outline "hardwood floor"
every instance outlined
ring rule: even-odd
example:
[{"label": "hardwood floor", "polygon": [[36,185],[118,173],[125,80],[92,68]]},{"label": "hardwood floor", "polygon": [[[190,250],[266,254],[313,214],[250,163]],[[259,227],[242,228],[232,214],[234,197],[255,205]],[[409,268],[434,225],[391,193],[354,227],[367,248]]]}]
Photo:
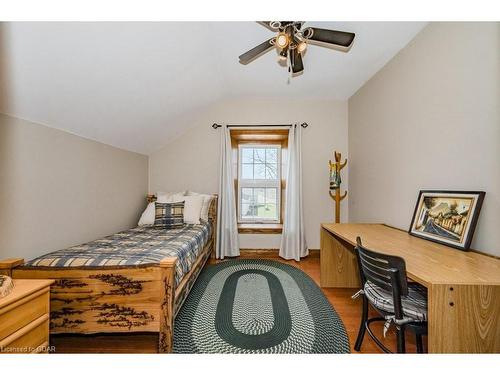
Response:
[{"label": "hardwood floor", "polygon": [[[52,335],[50,344],[54,346],[57,353],[156,353],[158,334],[132,334],[130,335],[109,335],[69,336]],[[352,352],[356,353],[353,347],[358,333],[361,309],[361,299],[352,300],[351,296],[357,291],[353,289],[321,288],[324,293],[343,321],[348,335]],[[267,252],[258,254],[259,258],[271,259],[283,262],[299,268],[307,274],[319,285],[320,273],[319,255],[315,252],[300,262],[283,260],[276,255]],[[382,334],[383,324],[372,325],[374,331],[384,344],[395,351],[395,335],[394,330],[390,330],[385,339]],[[360,353],[378,353],[382,352],[375,344],[366,333]],[[407,353],[416,353],[416,348],[414,338],[411,334],[407,334]],[[246,251],[242,258],[255,258],[255,254]],[[424,350],[427,345],[424,337]],[[377,315],[372,311],[373,316]]]}]

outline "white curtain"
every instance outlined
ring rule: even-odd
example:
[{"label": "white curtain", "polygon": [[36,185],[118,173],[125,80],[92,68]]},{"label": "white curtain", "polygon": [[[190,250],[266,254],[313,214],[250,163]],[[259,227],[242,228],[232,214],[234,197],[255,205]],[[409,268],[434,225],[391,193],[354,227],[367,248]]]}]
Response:
[{"label": "white curtain", "polygon": [[305,228],[303,214],[302,185],[302,166],[301,137],[302,127],[299,125],[295,125],[290,128],[288,139],[288,160],[286,178],[287,183],[286,190],[283,231],[279,254],[282,258],[300,260],[301,257],[307,256],[309,252],[307,246],[305,235]]},{"label": "white curtain", "polygon": [[221,135],[221,158],[218,213],[218,233],[216,255],[217,259],[223,259],[227,257],[239,256],[239,248],[237,222],[233,172],[232,152],[230,131],[227,125],[223,125]]}]

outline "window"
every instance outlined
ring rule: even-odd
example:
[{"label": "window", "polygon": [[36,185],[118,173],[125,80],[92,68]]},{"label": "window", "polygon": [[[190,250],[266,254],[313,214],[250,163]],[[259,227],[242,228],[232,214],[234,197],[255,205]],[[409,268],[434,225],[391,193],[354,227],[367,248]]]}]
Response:
[{"label": "window", "polygon": [[233,154],[233,171],[235,191],[237,206],[238,232],[245,234],[278,234],[282,232],[283,222],[283,207],[285,203],[285,191],[286,187],[285,172],[287,160],[288,137],[289,129],[230,129]]},{"label": "window", "polygon": [[281,223],[281,144],[246,143],[238,145],[238,180],[237,184],[238,194],[238,219],[239,223]]}]

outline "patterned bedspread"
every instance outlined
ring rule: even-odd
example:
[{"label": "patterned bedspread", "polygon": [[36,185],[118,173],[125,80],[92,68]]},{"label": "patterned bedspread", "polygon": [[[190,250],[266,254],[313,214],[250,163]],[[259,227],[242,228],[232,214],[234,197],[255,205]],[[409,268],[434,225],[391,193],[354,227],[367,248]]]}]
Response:
[{"label": "patterned bedspread", "polygon": [[152,226],[142,226],[114,234],[98,240],[49,253],[27,262],[24,266],[31,267],[89,267],[112,266],[130,266],[158,264],[161,259],[173,256],[177,257],[176,268],[176,281],[177,285],[190,270],[203,248],[209,240],[212,228],[210,223],[203,223],[198,225],[186,225],[177,229],[164,229]]}]

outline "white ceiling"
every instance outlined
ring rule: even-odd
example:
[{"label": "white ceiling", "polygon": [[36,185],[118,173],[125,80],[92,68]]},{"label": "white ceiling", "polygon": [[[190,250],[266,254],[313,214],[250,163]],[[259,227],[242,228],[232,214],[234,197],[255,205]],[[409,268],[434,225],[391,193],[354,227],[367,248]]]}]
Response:
[{"label": "white ceiling", "polygon": [[317,97],[346,100],[354,93],[420,31],[426,24],[419,22],[309,22],[305,25],[355,32],[356,38],[350,52],[346,53],[310,45],[304,59],[305,73],[288,81],[287,69],[277,64],[277,55],[273,50],[245,67],[238,62],[239,55],[273,35],[270,31],[256,23],[249,22],[177,23],[178,22],[150,23],[0,23],[0,112],[40,123],[132,151],[149,154],[183,131],[175,120],[186,114],[203,109],[220,100],[237,97]]}]

